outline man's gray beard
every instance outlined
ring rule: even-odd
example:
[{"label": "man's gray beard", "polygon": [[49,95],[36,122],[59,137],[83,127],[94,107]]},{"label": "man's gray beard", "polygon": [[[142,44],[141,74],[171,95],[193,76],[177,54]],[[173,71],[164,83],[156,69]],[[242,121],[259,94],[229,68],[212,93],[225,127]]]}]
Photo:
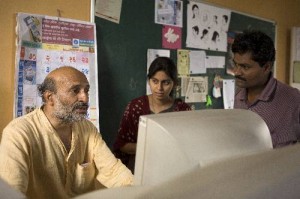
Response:
[{"label": "man's gray beard", "polygon": [[61,100],[56,100],[56,104],[55,109],[53,115],[64,123],[66,124],[70,124],[76,122],[81,121],[86,118],[87,115],[85,114],[78,114],[74,112],[73,113],[74,107],[75,107],[80,103],[76,103],[72,106],[73,105],[64,105],[59,101]]},{"label": "man's gray beard", "polygon": [[86,118],[86,114],[83,115],[83,114],[69,113],[64,113],[60,111],[56,112],[54,112],[55,117],[62,121],[63,123],[68,124],[74,123],[80,121],[81,121]]}]

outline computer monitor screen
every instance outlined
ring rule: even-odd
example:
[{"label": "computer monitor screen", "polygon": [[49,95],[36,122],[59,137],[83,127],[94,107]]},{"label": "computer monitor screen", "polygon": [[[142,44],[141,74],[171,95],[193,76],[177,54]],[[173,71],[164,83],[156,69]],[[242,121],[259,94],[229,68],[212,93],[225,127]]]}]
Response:
[{"label": "computer monitor screen", "polygon": [[299,198],[300,192],[300,172],[299,168],[300,162],[300,144],[294,144],[274,150],[269,150],[225,160],[202,168],[191,169],[186,173],[177,176],[167,181],[151,186],[130,186],[99,190],[78,196],[72,199],[113,199],[122,197],[122,199],[143,199],[147,198],[156,199],[163,199],[168,198],[177,199],[188,198],[186,199],[212,198],[216,199],[233,198],[268,198],[276,199],[289,198]]},{"label": "computer monitor screen", "polygon": [[270,134],[268,128],[263,120],[255,113],[249,110],[233,109],[213,109],[209,110],[204,110],[177,112],[148,115],[140,117],[137,146],[135,165],[134,182],[135,185],[153,185],[170,179],[171,178],[184,173],[196,167],[202,167],[213,162],[224,159],[262,151],[272,149],[272,143]]}]

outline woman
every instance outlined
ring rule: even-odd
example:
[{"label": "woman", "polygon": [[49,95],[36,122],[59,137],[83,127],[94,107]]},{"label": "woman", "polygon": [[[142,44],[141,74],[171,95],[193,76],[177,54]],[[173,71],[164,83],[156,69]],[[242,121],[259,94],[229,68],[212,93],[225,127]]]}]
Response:
[{"label": "woman", "polygon": [[184,111],[191,110],[190,106],[179,99],[174,99],[172,96],[174,88],[175,89],[178,82],[177,75],[177,68],[173,61],[169,58],[165,57],[158,57],[151,63],[147,77],[148,81],[152,94],[142,96],[132,100],[127,106],[123,115],[117,137],[113,147],[114,152],[117,158],[120,158],[125,165],[134,173],[134,165],[136,149],[137,138],[139,118],[142,115],[154,114],[170,112],[177,111]]}]

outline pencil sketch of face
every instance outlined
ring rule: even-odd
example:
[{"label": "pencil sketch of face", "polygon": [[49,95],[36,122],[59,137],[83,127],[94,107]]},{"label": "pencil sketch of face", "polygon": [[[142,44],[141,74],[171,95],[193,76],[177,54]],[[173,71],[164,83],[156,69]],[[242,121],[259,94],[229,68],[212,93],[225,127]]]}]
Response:
[{"label": "pencil sketch of face", "polygon": [[203,21],[205,24],[208,20],[208,15],[206,14],[204,15],[203,16]]},{"label": "pencil sketch of face", "polygon": [[199,39],[206,41],[208,40],[208,30],[207,29],[203,29],[201,38]]},{"label": "pencil sketch of face", "polygon": [[199,27],[197,26],[193,26],[192,28],[193,36],[196,37],[199,35]]},{"label": "pencil sketch of face", "polygon": [[222,31],[226,32],[228,28],[228,16],[227,15],[223,15],[222,18],[222,22],[221,31]]},{"label": "pencil sketch of face", "polygon": [[199,9],[198,5],[194,4],[192,7],[192,10],[193,14],[192,18],[196,18],[199,17]]},{"label": "pencil sketch of face", "polygon": [[214,15],[213,19],[213,23],[216,24],[218,24],[218,16],[216,15]]},{"label": "pencil sketch of face", "polygon": [[225,26],[227,25],[228,20],[228,16],[227,15],[223,15],[222,18],[222,25]]},{"label": "pencil sketch of face", "polygon": [[200,22],[202,26],[207,27],[209,24],[211,20],[210,18],[211,18],[209,11],[205,10],[201,11],[201,17]]},{"label": "pencil sketch of face", "polygon": [[219,41],[219,33],[216,31],[213,32],[212,41],[215,42]]}]

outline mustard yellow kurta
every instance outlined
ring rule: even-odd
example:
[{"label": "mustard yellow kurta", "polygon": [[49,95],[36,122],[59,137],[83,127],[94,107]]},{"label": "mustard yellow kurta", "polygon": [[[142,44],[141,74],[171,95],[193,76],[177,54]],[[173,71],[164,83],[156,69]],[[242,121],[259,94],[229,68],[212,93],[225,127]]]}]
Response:
[{"label": "mustard yellow kurta", "polygon": [[56,132],[41,109],[38,109],[22,117],[14,119],[3,131],[0,146],[0,176],[11,185],[25,194],[30,198],[52,198],[66,198],[75,196],[90,191],[95,190],[95,184],[99,182],[106,187],[114,187],[131,185],[133,180],[131,172],[122,164],[120,160],[116,159],[107,146],[96,128],[90,121],[86,120],[73,124],[72,129],[72,144],[70,152],[68,153]]}]

